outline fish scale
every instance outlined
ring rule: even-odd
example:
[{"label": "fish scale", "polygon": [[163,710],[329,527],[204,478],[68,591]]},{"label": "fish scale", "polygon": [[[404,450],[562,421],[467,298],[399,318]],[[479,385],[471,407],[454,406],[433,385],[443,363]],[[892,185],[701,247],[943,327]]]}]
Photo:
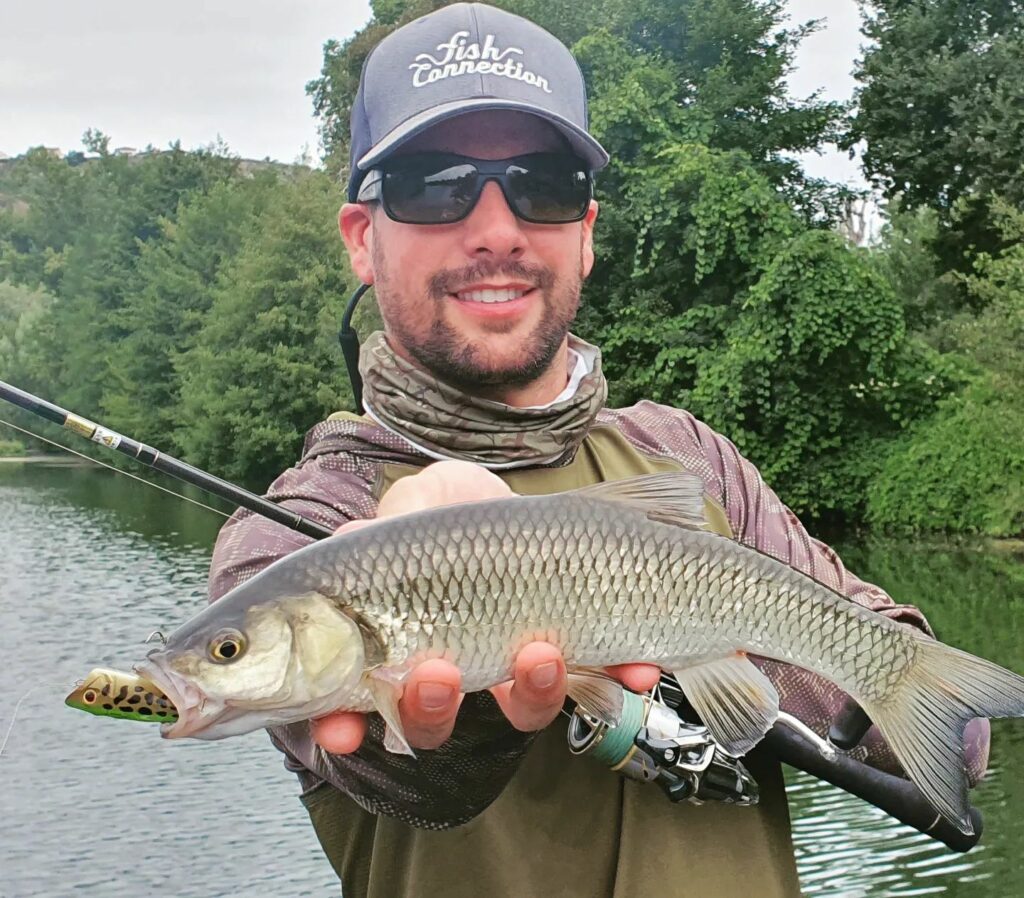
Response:
[{"label": "fish scale", "polygon": [[[353,601],[370,620],[386,608],[385,642],[393,649],[387,663],[400,666],[413,657],[442,655],[461,668],[467,690],[480,689],[510,675],[516,650],[540,634],[555,634],[568,664],[613,664],[644,659],[654,663],[738,648],[816,669],[849,691],[872,695],[871,685],[860,681],[878,645],[864,638],[879,630],[879,617],[782,564],[717,535],[648,520],[645,515],[579,497],[554,505],[548,497],[521,497],[513,509],[498,503],[470,503],[448,511],[457,526],[445,527],[412,518],[391,523],[393,544],[407,547],[380,564],[390,554],[378,545],[375,528],[367,528],[342,562],[370,590]],[[909,630],[892,623],[881,644],[889,689],[913,654]],[[411,639],[403,628],[407,615],[422,622],[418,639]],[[846,640],[822,640],[825,631],[856,634],[852,653]],[[821,617],[811,628],[801,612],[811,601]],[[503,548],[514,539],[523,551],[509,556]],[[610,645],[607,637],[618,630],[620,636]],[[860,623],[868,616],[875,618],[869,627]]]}]

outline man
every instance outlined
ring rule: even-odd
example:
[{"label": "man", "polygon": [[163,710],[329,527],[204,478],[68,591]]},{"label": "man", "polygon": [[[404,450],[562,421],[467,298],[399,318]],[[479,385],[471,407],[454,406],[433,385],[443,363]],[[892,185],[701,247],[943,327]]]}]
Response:
[{"label": "man", "polygon": [[[375,288],[386,330],[362,347],[366,416],[339,413],[309,432],[302,461],[275,481],[270,497],[344,531],[376,516],[510,493],[546,493],[654,471],[693,471],[705,479],[708,515],[716,529],[772,554],[853,598],[914,626],[927,626],[919,613],[849,575],[833,552],[812,539],[730,443],[685,412],[644,402],[630,409],[607,410],[598,350],[568,333],[593,261],[592,234],[599,210],[591,195],[591,176],[608,157],[586,128],[586,99],[581,75],[568,50],[550,35],[519,17],[479,4],[457,4],[420,19],[386,37],[367,59],[352,114],[352,163],[348,202],[340,212],[340,230],[357,277]],[[515,681],[482,694],[460,695],[459,671],[441,659],[422,663],[403,684],[401,720],[417,759],[385,752],[380,718],[344,713],[275,730],[273,736],[304,784],[303,800],[348,898],[412,896],[572,896],[632,898],[643,895],[790,896],[799,894],[780,764],[761,750],[747,757],[763,796],[757,807],[671,805],[657,789],[624,780],[591,762],[570,758],[559,713],[566,693],[565,666],[555,646],[534,642],[517,656]],[[294,534],[243,511],[221,533],[210,578],[215,598],[296,546]],[[799,671],[765,661],[787,707],[822,731],[843,699],[833,687]],[[638,663],[612,672],[635,690],[650,688],[658,672]],[[873,761],[893,766],[884,746],[873,742]]]}]

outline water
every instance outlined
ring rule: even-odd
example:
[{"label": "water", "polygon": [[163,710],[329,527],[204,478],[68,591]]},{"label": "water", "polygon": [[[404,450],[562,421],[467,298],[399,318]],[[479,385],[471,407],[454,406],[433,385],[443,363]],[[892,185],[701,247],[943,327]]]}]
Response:
[{"label": "water", "polygon": [[104,896],[300,896],[339,894],[339,887],[297,798],[297,780],[281,767],[281,756],[261,732],[218,743],[163,741],[149,725],[91,717],[62,705],[67,688],[94,666],[129,667],[142,653],[142,642],[155,628],[170,628],[203,604],[210,548],[221,518],[113,473],[91,469],[0,465],[0,741],[6,733],[14,706],[29,688],[0,764],[0,897]]},{"label": "water", "polygon": [[[51,896],[293,896],[338,894],[339,888],[297,798],[297,783],[261,732],[217,743],[161,741],[149,725],[101,719],[68,709],[61,702],[70,685],[93,666],[127,667],[142,654],[142,640],[154,629],[171,627],[203,604],[210,547],[221,519],[116,474],[90,469],[0,465],[0,741],[16,704],[30,687],[0,763],[0,898]],[[845,793],[803,775],[789,776],[798,862],[805,894],[825,898],[928,895],[1004,898],[1024,894],[1024,873],[1019,860],[1024,842],[1024,722],[996,721],[992,771],[972,797],[987,818],[983,843],[967,855],[954,854]],[[1007,553],[874,542],[841,550],[851,568],[925,610],[944,639],[1024,672],[1024,558]]]}]

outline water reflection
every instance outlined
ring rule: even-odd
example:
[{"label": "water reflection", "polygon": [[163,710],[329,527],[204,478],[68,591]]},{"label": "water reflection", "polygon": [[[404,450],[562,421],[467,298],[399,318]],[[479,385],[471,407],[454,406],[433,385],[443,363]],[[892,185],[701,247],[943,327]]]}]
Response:
[{"label": "water reflection", "polygon": [[[337,885],[295,796],[297,786],[261,733],[217,743],[166,743],[148,726],[88,717],[62,706],[68,686],[95,665],[128,666],[144,653],[142,642],[154,628],[170,629],[203,603],[209,548],[222,519],[117,475],[84,468],[43,469],[0,465],[0,740],[15,704],[31,688],[0,764],[0,844],[4,846],[0,895],[16,898],[72,894],[90,896],[295,896],[337,893]],[[996,721],[992,771],[972,797],[985,814],[986,832],[979,848],[959,856],[846,794],[802,774],[790,777],[796,849],[805,894],[833,898],[930,895],[1002,898],[1024,894],[1024,878],[1019,859],[1024,840],[1024,723]],[[1021,606],[1024,601],[1024,559],[1014,553],[878,542],[839,547],[851,569],[923,608],[943,639],[1024,672]]]}]

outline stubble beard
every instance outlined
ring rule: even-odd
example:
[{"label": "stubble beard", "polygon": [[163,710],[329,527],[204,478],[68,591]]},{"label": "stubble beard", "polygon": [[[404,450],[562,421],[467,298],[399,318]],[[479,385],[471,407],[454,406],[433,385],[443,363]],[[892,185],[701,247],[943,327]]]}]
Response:
[{"label": "stubble beard", "polygon": [[[467,392],[486,394],[495,388],[521,388],[536,382],[552,365],[578,310],[583,277],[580,264],[575,278],[559,280],[548,268],[520,262],[491,263],[481,262],[461,269],[439,272],[430,281],[425,298],[411,301],[429,302],[437,312],[426,334],[415,333],[401,314],[387,314],[407,306],[407,299],[394,294],[383,259],[375,258],[375,288],[388,330],[416,362],[439,379]],[[486,350],[465,339],[443,317],[442,303],[451,302],[450,295],[465,285],[497,277],[533,284],[542,297],[541,320],[521,344],[514,361],[493,361]],[[494,324],[490,333],[501,333],[501,324]]]}]

